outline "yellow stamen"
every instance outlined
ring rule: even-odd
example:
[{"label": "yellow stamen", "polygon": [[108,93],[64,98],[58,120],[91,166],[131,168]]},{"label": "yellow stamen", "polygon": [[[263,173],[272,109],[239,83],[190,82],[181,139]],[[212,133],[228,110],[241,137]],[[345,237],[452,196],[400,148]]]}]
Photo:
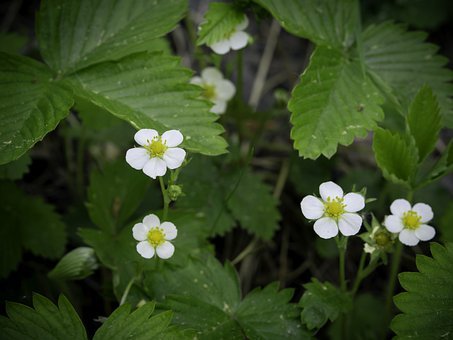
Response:
[{"label": "yellow stamen", "polygon": [[147,238],[149,243],[155,248],[165,242],[165,235],[163,231],[163,229],[156,227],[154,228],[152,228],[148,233]]},{"label": "yellow stamen", "polygon": [[324,204],[325,206],[325,215],[336,219],[340,217],[344,212],[344,208],[345,206],[343,203],[343,198],[336,197],[336,198],[332,200],[329,196]]},{"label": "yellow stamen", "polygon": [[403,214],[403,219],[402,219],[404,227],[408,229],[415,230],[420,226],[421,222],[421,216],[420,216],[414,211],[410,210]]},{"label": "yellow stamen", "polygon": [[165,152],[168,148],[164,142],[163,144],[161,137],[155,137],[152,141],[147,140],[149,144],[145,146],[146,151],[147,150],[151,157],[157,157],[162,158]]},{"label": "yellow stamen", "polygon": [[214,85],[206,84],[205,83],[204,88],[203,96],[207,99],[211,101],[215,100],[216,96],[217,96],[216,89]]}]

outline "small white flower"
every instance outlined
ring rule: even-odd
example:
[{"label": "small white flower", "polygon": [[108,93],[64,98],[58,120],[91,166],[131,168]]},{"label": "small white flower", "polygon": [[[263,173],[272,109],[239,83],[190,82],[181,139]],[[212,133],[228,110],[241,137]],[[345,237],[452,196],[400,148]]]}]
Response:
[{"label": "small white flower", "polygon": [[158,176],[164,176],[168,168],[173,169],[180,167],[184,160],[186,153],[184,149],[176,147],[183,142],[183,135],[178,130],[171,130],[164,132],[161,137],[156,130],[150,129],[141,129],[135,134],[134,139],[141,147],[135,147],[128,150],[126,154],[126,162],[132,167],[137,170],[142,170],[145,174],[154,179]]},{"label": "small white flower", "polygon": [[135,224],[132,230],[134,239],[140,241],[136,247],[138,253],[143,257],[148,259],[152,258],[155,254],[162,259],[168,259],[174,254],[175,248],[169,241],[175,239],[177,235],[177,230],[174,224],[170,222],[166,222],[160,223],[158,216],[151,214],[144,217],[143,222]]},{"label": "small white flower", "polygon": [[203,97],[215,104],[211,109],[211,112],[218,114],[223,114],[226,110],[227,103],[234,95],[236,90],[234,85],[231,81],[224,79],[222,74],[217,68],[209,67],[204,69],[201,73],[201,77],[197,76],[192,78],[190,82],[197,85],[201,86],[204,90]]},{"label": "small white flower", "polygon": [[303,198],[301,202],[301,209],[304,216],[308,219],[317,220],[314,224],[314,230],[321,238],[326,239],[334,237],[338,234],[338,229],[345,236],[349,236],[357,234],[362,224],[362,220],[361,216],[355,213],[363,209],[365,205],[365,201],[363,196],[357,193],[349,193],[343,196],[343,191],[341,187],[330,181],[321,184],[319,190],[321,198],[310,195]]},{"label": "small white flower", "polygon": [[417,203],[412,208],[408,201],[404,199],[397,199],[390,206],[391,215],[386,216],[384,223],[383,223],[387,230],[393,233],[399,233],[398,237],[401,243],[410,246],[415,246],[421,241],[427,241],[432,239],[436,233],[434,228],[426,224],[428,222],[433,218],[433,211],[429,205],[422,203]]},{"label": "small white flower", "polygon": [[244,14],[244,20],[236,26],[234,30],[230,32],[221,40],[211,45],[208,45],[214,52],[220,55],[223,55],[227,53],[231,50],[238,50],[243,48],[246,46],[249,39],[249,35],[244,31],[247,27],[249,23],[248,19]]}]

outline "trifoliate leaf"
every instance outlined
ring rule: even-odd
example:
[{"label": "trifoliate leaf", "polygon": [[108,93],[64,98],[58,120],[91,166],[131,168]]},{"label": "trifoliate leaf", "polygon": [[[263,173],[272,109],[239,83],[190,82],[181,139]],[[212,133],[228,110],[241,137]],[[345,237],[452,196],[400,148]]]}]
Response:
[{"label": "trifoliate leaf", "polygon": [[195,98],[200,97],[200,88],[189,83],[192,72],[180,66],[178,58],[156,53],[139,53],[124,58],[115,62],[106,62],[88,68],[77,73],[70,78],[70,83],[78,95],[105,109],[120,118],[130,123],[137,128],[153,128],[162,133],[171,129],[180,130],[184,136],[183,146],[191,151],[212,155],[220,154],[225,152],[226,144],[225,140],[219,136],[223,131],[223,127],[213,122],[219,117],[209,111],[209,103]]},{"label": "trifoliate leaf", "polygon": [[237,8],[232,4],[216,2],[211,2],[204,17],[204,21],[201,25],[198,34],[197,45],[205,44],[210,45],[222,40],[232,32],[233,32],[237,25],[244,21],[245,15]]},{"label": "trifoliate leaf", "polygon": [[291,120],[293,127],[291,131],[291,137],[294,141],[294,148],[299,151],[299,155],[307,158],[316,159],[322,154],[329,158],[336,152],[338,144],[347,145],[351,144],[355,137],[365,137],[368,130],[373,130],[383,117],[383,112],[379,105],[383,103],[383,98],[370,80],[363,73],[359,61],[349,61],[339,52],[322,47],[318,47],[311,57],[310,65],[301,77],[300,83],[294,89],[288,107],[292,113]]},{"label": "trifoliate leaf", "polygon": [[375,132],[373,142],[373,149],[377,164],[382,171],[385,178],[396,183],[404,183],[410,185],[417,167],[418,159],[418,153],[411,136],[403,136],[397,133],[393,133],[387,130],[381,129],[377,129]]},{"label": "trifoliate leaf", "polygon": [[320,329],[328,320],[333,321],[338,318],[341,314],[346,312],[352,308],[352,301],[350,296],[328,282],[322,283],[315,278],[311,282],[304,285],[305,291],[299,303],[303,309],[301,315],[302,323],[306,324],[309,329]]},{"label": "trifoliate leaf", "polygon": [[6,311],[8,318],[1,318],[0,323],[2,334],[5,338],[13,340],[35,339],[64,340],[68,339],[79,340],[87,339],[87,335],[84,327],[79,317],[70,302],[61,294],[58,301],[58,307],[46,298],[38,294],[33,294],[33,303],[34,309],[18,303],[7,302],[6,307]]},{"label": "trifoliate leaf", "polygon": [[253,0],[271,12],[271,13],[287,31],[297,36],[308,39],[320,46],[332,47],[339,50],[343,50],[351,46],[354,41],[356,30],[359,24],[358,6],[356,0],[287,0],[283,1],[279,0]]},{"label": "trifoliate leaf", "polygon": [[397,339],[405,339],[409,338],[424,339],[431,339],[448,338],[450,334],[453,334],[453,288],[451,283],[453,282],[453,244],[450,243],[444,246],[432,242],[431,247],[432,257],[417,255],[416,262],[419,272],[409,272],[399,274],[399,279],[402,286],[406,291],[394,297],[394,301],[397,307],[401,310],[402,314],[397,315],[392,321],[391,326],[392,330],[397,334]]},{"label": "trifoliate leaf", "polygon": [[448,59],[437,54],[438,46],[425,42],[427,34],[423,32],[408,32],[404,26],[387,22],[382,24],[369,26],[363,33],[363,44],[365,64],[393,88],[393,92],[403,105],[403,113],[406,112],[413,97],[424,84],[429,85],[438,99],[444,124],[453,128],[453,102],[451,98],[453,91],[453,71],[446,69],[444,65],[448,64]]},{"label": "trifoliate leaf", "polygon": [[78,280],[83,279],[91,275],[98,268],[98,264],[96,259],[94,249],[87,247],[80,247],[73,250],[68,253],[60,260],[52,271],[47,275],[51,278],[57,280]]},{"label": "trifoliate leaf", "polygon": [[29,58],[9,55],[0,52],[0,118],[2,122],[0,129],[0,164],[7,163],[18,158],[57,126],[60,120],[64,118],[73,104],[72,93],[58,81],[54,81],[50,72],[45,66]]},{"label": "trifoliate leaf", "polygon": [[38,21],[37,33],[41,51],[43,58],[50,67],[59,74],[72,72],[106,60],[115,60],[135,52],[149,50],[148,46],[157,38],[172,30],[183,16],[187,9],[187,2],[182,0],[157,0],[153,1],[131,0],[120,0],[116,1],[104,0],[86,0],[74,1],[46,0],[41,2],[41,7],[37,17]]},{"label": "trifoliate leaf", "polygon": [[22,156],[14,161],[6,164],[0,165],[0,179],[5,179],[16,180],[22,178],[22,176],[28,172],[29,166],[31,163],[31,159],[28,153]]}]

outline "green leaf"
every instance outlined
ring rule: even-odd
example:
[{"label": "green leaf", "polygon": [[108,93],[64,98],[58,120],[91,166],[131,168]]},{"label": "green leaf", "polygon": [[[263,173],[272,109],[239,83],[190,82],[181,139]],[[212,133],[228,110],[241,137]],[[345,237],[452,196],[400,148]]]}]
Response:
[{"label": "green leaf", "polygon": [[64,340],[69,339],[80,340],[87,339],[86,331],[79,317],[70,302],[61,294],[58,301],[58,307],[45,297],[35,293],[33,296],[33,303],[34,309],[18,303],[7,302],[6,307],[6,311],[9,319],[2,318],[2,335],[11,340],[35,339]]},{"label": "green leaf", "polygon": [[0,52],[0,118],[2,122],[0,129],[0,164],[7,163],[18,158],[22,155],[37,142],[43,139],[45,135],[56,127],[60,120],[64,118],[73,104],[72,93],[59,82],[53,81],[50,71],[43,65],[29,58],[5,54]]},{"label": "green leaf", "polygon": [[189,83],[192,72],[180,66],[178,58],[156,53],[141,53],[132,55],[115,62],[106,62],[89,68],[77,73],[70,78],[70,84],[80,96],[107,110],[116,116],[129,122],[138,129],[143,128],[153,128],[161,132],[172,129],[181,130],[184,136],[183,146],[191,151],[211,155],[225,153],[226,143],[219,135],[223,132],[223,128],[214,122],[218,117],[214,114],[209,112],[209,103],[195,98],[200,96],[200,88]]},{"label": "green leaf", "polygon": [[212,2],[204,16],[204,20],[200,27],[198,34],[197,45],[203,45],[201,44],[211,45],[226,38],[236,27],[239,24],[245,19],[245,15],[237,8],[232,4],[216,2]]},{"label": "green leaf", "polygon": [[24,174],[26,174],[32,161],[29,154],[25,154],[16,160],[6,164],[0,165],[0,179],[4,179],[17,180],[22,178]]},{"label": "green leaf", "polygon": [[153,40],[172,30],[183,16],[187,9],[187,2],[183,0],[157,0],[153,1],[141,0],[118,0],[114,1],[106,0],[84,0],[74,1],[46,0],[41,2],[41,7],[37,17],[38,24],[37,33],[42,57],[50,67],[59,74],[71,72],[107,60],[115,60],[135,52],[146,51],[153,44]]},{"label": "green leaf", "polygon": [[333,321],[337,319],[342,313],[345,313],[352,308],[352,301],[350,296],[328,282],[322,283],[315,278],[311,282],[304,285],[305,291],[299,303],[299,304],[303,309],[301,315],[302,323],[306,324],[308,329],[320,329],[328,320]]},{"label": "green leaf", "polygon": [[385,178],[396,183],[404,183],[410,185],[415,173],[417,169],[418,157],[418,153],[411,136],[404,136],[382,129],[377,129],[375,132],[373,142],[373,150],[375,154],[376,161],[379,167],[382,171]]},{"label": "green leaf", "polygon": [[88,247],[80,247],[73,250],[68,253],[60,260],[52,271],[47,275],[51,278],[55,280],[78,280],[83,279],[93,274],[94,270],[96,270],[98,266],[94,250]]},{"label": "green leaf", "polygon": [[425,41],[427,34],[423,32],[408,32],[404,26],[387,22],[382,24],[369,26],[363,33],[363,45],[365,62],[367,66],[392,87],[394,93],[399,99],[403,106],[403,112],[406,112],[412,99],[422,86],[426,84],[430,86],[438,99],[444,124],[451,128],[453,124],[453,109],[451,95],[453,91],[453,71],[444,68],[448,62],[447,58],[437,55],[438,47]]},{"label": "green leaf", "polygon": [[429,181],[433,181],[440,178],[445,175],[453,172],[453,140],[452,140],[445,149],[442,154],[440,158],[434,166],[429,175]]},{"label": "green leaf", "polygon": [[440,220],[438,226],[439,229],[441,233],[441,238],[443,242],[453,242],[453,201],[450,201],[450,202],[446,209],[444,214]]},{"label": "green leaf", "polygon": [[20,54],[21,50],[23,50],[27,42],[28,38],[27,36],[16,34],[18,33],[2,33],[4,32],[0,33],[0,52],[3,52],[11,54]]},{"label": "green leaf", "polygon": [[332,47],[336,49],[343,50],[351,46],[354,41],[356,29],[360,23],[359,14],[358,10],[359,6],[355,0],[287,0],[283,1],[279,0],[254,0],[269,11],[279,22],[285,30],[297,36],[309,39],[317,45],[320,46]]},{"label": "green leaf", "polygon": [[436,97],[429,86],[423,86],[415,97],[410,106],[407,119],[411,135],[413,136],[418,150],[419,162],[420,162],[434,149],[441,127],[441,118]]},{"label": "green leaf", "polygon": [[327,48],[317,47],[311,58],[310,65],[301,77],[300,83],[294,89],[288,107],[292,113],[291,120],[293,127],[291,131],[291,137],[294,141],[294,146],[301,156],[313,159],[317,158],[322,154],[329,158],[335,153],[338,144],[347,145],[351,144],[356,136],[365,137],[368,130],[373,130],[377,126],[376,122],[383,119],[383,112],[379,105],[384,101],[374,84],[363,74],[359,61],[347,61],[340,52],[336,52]]},{"label": "green leaf", "polygon": [[453,244],[449,243],[445,247],[432,242],[431,247],[432,258],[425,256],[417,255],[416,261],[419,272],[399,273],[399,279],[402,286],[406,291],[394,297],[394,301],[396,305],[402,312],[393,319],[391,325],[392,330],[397,334],[397,338],[406,338],[429,339],[444,338],[453,333],[453,288],[451,284],[453,281]]}]

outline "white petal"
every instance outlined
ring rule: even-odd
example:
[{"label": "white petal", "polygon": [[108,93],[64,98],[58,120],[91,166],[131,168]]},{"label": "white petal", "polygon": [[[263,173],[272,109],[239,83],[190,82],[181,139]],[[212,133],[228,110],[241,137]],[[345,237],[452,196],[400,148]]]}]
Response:
[{"label": "white petal", "polygon": [[175,169],[179,167],[180,167],[183,162],[186,155],[186,151],[180,148],[170,148],[165,151],[165,152],[163,156],[163,160],[165,161],[166,165],[169,169]]},{"label": "white petal", "polygon": [[158,132],[156,130],[152,129],[140,129],[134,136],[134,138],[137,143],[142,146],[148,145],[153,138],[157,136],[158,136]]},{"label": "white petal", "polygon": [[136,247],[137,252],[143,257],[148,259],[153,257],[155,252],[154,248],[150,245],[148,241],[141,241],[143,242],[139,242]]},{"label": "white petal", "polygon": [[193,84],[197,85],[202,86],[204,83],[201,77],[197,76],[195,76],[191,78],[190,83]]},{"label": "white petal", "polygon": [[207,83],[215,85],[215,84],[223,79],[223,74],[216,68],[212,67],[208,67],[204,69],[203,69],[201,73],[201,76],[205,83]]},{"label": "white petal", "polygon": [[314,225],[314,230],[318,236],[319,236],[324,239],[328,239],[334,237],[338,234],[338,227],[335,221],[327,216],[316,221]]},{"label": "white petal", "polygon": [[167,259],[171,257],[174,254],[175,248],[170,242],[166,241],[165,242],[157,247],[156,250],[158,256],[163,259]]},{"label": "white petal", "polygon": [[429,205],[422,203],[418,203],[413,206],[412,210],[416,212],[420,217],[421,215],[421,222],[424,223],[428,222],[432,219],[434,215],[432,209]]},{"label": "white petal", "polygon": [[238,50],[244,48],[247,44],[249,37],[250,36],[246,33],[242,31],[236,31],[229,39],[230,45],[232,50]]},{"label": "white petal", "polygon": [[405,229],[400,232],[399,237],[400,242],[408,246],[414,246],[418,244],[419,242],[419,240],[416,236],[414,231],[413,230]]},{"label": "white petal", "polygon": [[177,130],[171,130],[164,132],[162,135],[162,141],[166,143],[166,146],[171,148],[177,146],[183,142],[183,136],[181,132]]},{"label": "white petal", "polygon": [[365,206],[365,201],[364,197],[360,194],[356,193],[349,193],[344,196],[345,211],[350,212],[356,212],[362,210]]},{"label": "white petal", "polygon": [[324,212],[324,205],[322,201],[316,197],[311,195],[304,197],[300,204],[302,212],[303,215],[308,219],[318,219],[323,216]]},{"label": "white petal", "polygon": [[147,239],[147,235],[148,233],[150,228],[146,226],[142,223],[139,223],[135,224],[132,230],[134,239],[138,241],[144,241]]},{"label": "white petal", "polygon": [[407,200],[403,199],[398,199],[394,201],[393,202],[390,207],[390,211],[391,211],[393,215],[395,215],[399,217],[403,217],[404,213],[410,210],[411,210],[411,206],[409,202]]},{"label": "white petal", "polygon": [[164,234],[165,232],[165,239],[168,240],[172,240],[176,238],[177,236],[177,230],[175,225],[171,222],[163,222],[161,225],[161,229],[162,227]]},{"label": "white petal", "polygon": [[245,14],[244,16],[244,20],[236,26],[236,30],[238,31],[243,30],[247,28],[249,23],[248,17]]},{"label": "white petal", "polygon": [[341,233],[345,236],[349,236],[357,234],[362,224],[362,219],[360,215],[353,213],[346,213],[342,215],[341,215],[338,222],[338,226],[340,230]]},{"label": "white petal", "polygon": [[323,183],[319,186],[319,191],[321,196],[324,201],[327,201],[327,198],[330,197],[330,199],[335,199],[336,197],[341,198],[343,198],[343,192],[342,188],[338,185],[331,181]]},{"label": "white petal", "polygon": [[223,55],[229,52],[230,50],[230,43],[228,39],[226,39],[213,44],[210,47],[214,52],[220,55]]},{"label": "white petal", "polygon": [[384,223],[383,223],[387,230],[392,233],[399,233],[404,228],[401,217],[400,217],[393,215],[389,215],[385,217]]},{"label": "white petal", "polygon": [[234,84],[230,81],[225,79],[225,80],[220,81],[216,84],[216,88],[217,98],[226,101],[230,100],[234,95],[236,90]]},{"label": "white petal", "polygon": [[146,216],[145,216],[143,220],[143,224],[148,228],[148,232],[151,228],[159,227],[160,225],[160,221],[159,217],[154,214],[150,214]]},{"label": "white petal", "polygon": [[421,224],[419,228],[415,230],[415,236],[422,241],[428,241],[432,239],[434,237],[436,233],[435,229],[431,226],[425,224]]},{"label": "white petal", "polygon": [[158,176],[164,176],[166,172],[167,167],[165,161],[157,157],[153,157],[155,158],[152,158],[147,162],[143,168],[143,172],[150,177],[154,179]]},{"label": "white petal", "polygon": [[126,156],[126,162],[133,168],[137,170],[141,170],[150,159],[150,157],[146,149],[139,147],[135,147],[137,148],[132,148],[127,151]]},{"label": "white petal", "polygon": [[226,106],[227,108],[226,102],[222,100],[218,100],[214,102],[214,106],[209,110],[212,112],[218,114],[223,114],[226,110]]}]

